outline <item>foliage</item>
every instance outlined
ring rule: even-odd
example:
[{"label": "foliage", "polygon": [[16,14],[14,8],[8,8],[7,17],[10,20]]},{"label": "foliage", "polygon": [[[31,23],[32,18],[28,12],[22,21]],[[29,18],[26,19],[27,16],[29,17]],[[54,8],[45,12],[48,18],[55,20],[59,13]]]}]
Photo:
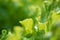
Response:
[{"label": "foliage", "polygon": [[59,19],[60,15],[60,0],[0,0],[0,40],[60,40],[59,38],[60,36],[60,31],[59,33],[60,29],[60,17]]}]

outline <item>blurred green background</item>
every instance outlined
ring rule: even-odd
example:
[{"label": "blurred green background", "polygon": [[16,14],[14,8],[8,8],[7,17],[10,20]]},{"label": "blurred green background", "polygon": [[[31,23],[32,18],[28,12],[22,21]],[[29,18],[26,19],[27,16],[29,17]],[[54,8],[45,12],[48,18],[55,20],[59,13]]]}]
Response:
[{"label": "blurred green background", "polygon": [[[32,25],[33,29],[32,28],[33,32],[34,33],[29,33],[28,35],[25,31],[26,35],[24,34],[24,30],[23,32],[23,36],[27,37],[28,38],[30,39],[25,39],[28,40],[60,40],[59,38],[60,38],[59,34],[60,36],[60,31],[59,33],[60,29],[60,17],[59,19],[60,15],[60,0],[0,0],[0,39],[3,35],[2,34],[2,30],[6,30],[8,35],[9,31],[11,31],[13,34],[13,30],[15,26],[20,26],[24,28],[26,28],[24,26],[24,22],[23,23],[19,23],[19,21],[23,21],[26,19],[32,18],[33,22],[33,27]],[[29,23],[27,19],[26,23],[28,23],[27,26]],[[49,36],[49,37],[46,36],[45,38],[45,34]],[[5,40],[3,37],[1,40]],[[24,39],[25,40],[24,38],[24,37],[21,39],[23,40]],[[51,37],[49,35],[53,35]],[[36,24],[37,26],[35,29]],[[37,25],[40,25],[40,29],[39,26]],[[27,30],[30,32],[32,31]],[[46,24],[46,28],[45,26]],[[16,38],[15,40],[17,40]],[[39,23],[40,23],[41,24],[39,24]],[[30,26],[31,25],[29,25],[29,26]],[[44,25],[44,26],[43,27],[43,25]],[[28,28],[29,27],[27,27],[27,28]],[[44,27],[45,27],[45,28],[44,29]],[[41,29],[42,29],[42,30],[41,31]],[[37,30],[39,31],[36,31]],[[52,31],[52,34],[51,33]],[[12,39],[11,38],[11,40],[12,40]],[[14,39],[13,38],[13,40],[14,40]]]}]

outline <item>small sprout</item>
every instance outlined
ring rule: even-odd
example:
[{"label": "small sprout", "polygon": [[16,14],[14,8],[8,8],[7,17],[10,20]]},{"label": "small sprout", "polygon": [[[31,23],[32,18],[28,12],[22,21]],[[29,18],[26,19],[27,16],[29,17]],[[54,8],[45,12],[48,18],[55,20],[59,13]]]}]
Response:
[{"label": "small sprout", "polygon": [[22,21],[19,21],[23,26],[25,30],[24,31],[25,35],[24,33],[25,37],[27,35],[32,36],[30,34],[34,33],[33,32],[33,19],[31,18],[27,19],[26,19]]}]

